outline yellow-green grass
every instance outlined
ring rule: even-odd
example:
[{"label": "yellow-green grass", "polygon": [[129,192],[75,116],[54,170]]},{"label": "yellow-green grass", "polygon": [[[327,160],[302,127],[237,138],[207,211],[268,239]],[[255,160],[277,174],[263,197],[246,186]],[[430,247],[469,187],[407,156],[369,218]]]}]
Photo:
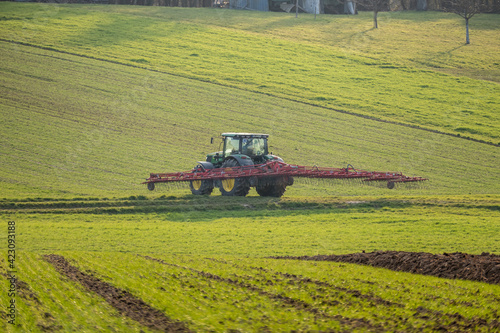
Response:
[{"label": "yellow-green grass", "polygon": [[[238,330],[249,332],[269,331],[278,332],[293,330],[312,331],[318,330],[379,331],[431,332],[440,329],[461,331],[471,329],[480,332],[495,329],[495,321],[498,317],[500,287],[476,282],[449,280],[339,263],[283,261],[278,260],[228,257],[223,258],[203,255],[155,255],[140,253],[84,252],[66,251],[60,253],[79,269],[130,293],[175,320],[181,320],[191,329],[198,332]],[[16,330],[9,324],[2,322],[3,328],[9,332],[21,331],[42,332],[47,329],[62,329],[66,331],[138,331],[137,324],[116,314],[105,301],[88,293],[80,286],[59,275],[41,255],[21,252],[19,258],[19,279],[22,291],[18,304],[20,329]],[[3,292],[1,298],[3,303],[9,300]]]},{"label": "yellow-green grass", "polygon": [[[91,196],[99,198],[124,197],[135,195],[189,194],[189,189],[149,193],[141,183],[152,172],[182,171],[191,169],[207,153],[219,150],[219,145],[209,145],[209,137],[228,131],[265,132],[270,134],[271,151],[293,164],[345,167],[348,163],[358,169],[402,172],[408,176],[419,175],[430,179],[422,189],[397,188],[397,194],[473,194],[498,193],[498,164],[497,147],[457,138],[334,112],[325,113],[324,109],[291,101],[122,65],[74,56],[22,45],[1,42],[0,51],[3,61],[0,65],[2,134],[0,178],[3,198],[42,198]],[[341,182],[296,182],[285,195],[393,195],[388,189]]]},{"label": "yellow-green grass", "polygon": [[[41,255],[53,253],[65,255],[73,265],[135,295],[172,318],[185,321],[193,331],[257,330],[349,330],[432,331],[442,328],[487,330],[498,316],[499,286],[443,279],[350,265],[261,259],[273,255],[308,255],[383,250],[483,253],[500,253],[496,235],[500,233],[498,147],[454,137],[334,112],[339,109],[469,136],[494,143],[498,142],[498,61],[495,16],[480,15],[471,22],[482,26],[482,34],[473,34],[471,47],[462,47],[461,19],[443,13],[382,13],[380,30],[370,30],[371,16],[302,16],[297,20],[286,14],[196,9],[113,6],[73,6],[0,3],[0,113],[2,137],[0,143],[0,239],[7,250],[7,221],[16,221],[16,266],[19,279],[17,299],[20,331],[149,331],[118,313],[103,300],[58,273]],[[396,171],[430,178],[423,188],[393,190],[350,183],[296,182],[281,199],[258,197],[254,190],[245,198],[191,196],[187,186],[150,192],[140,183],[151,172],[188,170],[219,146],[209,144],[209,137],[228,131],[269,132],[272,151],[290,163],[339,167],[349,164],[362,169]],[[381,95],[382,74],[389,98],[399,84],[418,89],[413,97],[395,104]],[[433,42],[423,47],[414,31],[418,25]],[[407,110],[429,107],[418,119],[409,117]],[[289,299],[322,315],[282,302]],[[340,90],[314,90],[332,84],[344,87]],[[8,293],[1,293],[1,304],[9,304]],[[3,319],[0,330],[15,330]],[[0,262],[2,274],[7,270],[5,254]],[[346,67],[343,77],[330,74]],[[163,260],[157,263],[144,255]]]},{"label": "yellow-green grass", "polygon": [[[30,252],[18,252],[14,270],[8,268],[3,256],[0,265],[2,276],[2,291],[0,298],[2,306],[0,328],[3,332],[40,332],[53,331],[76,332],[107,331],[150,332],[148,329],[128,318],[121,316],[118,311],[106,303],[97,295],[84,291],[81,286],[77,285],[60,275],[52,266],[38,255]],[[12,318],[5,315],[9,312],[7,308],[13,298],[15,302],[15,325],[8,322]],[[16,287],[11,289],[11,281],[7,278],[11,275],[5,272],[15,271],[11,274],[17,278]],[[8,290],[14,290],[15,297],[10,297]]]},{"label": "yellow-green grass", "polygon": [[285,13],[253,13],[225,10],[112,6],[81,6],[2,4],[3,11],[0,38],[127,64],[211,82],[326,107],[317,112],[326,115],[339,110],[463,136],[498,144],[500,136],[497,113],[500,108],[498,78],[500,60],[497,34],[500,29],[498,15],[480,15],[472,20],[476,32],[471,46],[463,43],[463,23],[458,15],[438,13],[385,13],[381,15],[381,29],[372,30],[370,12],[352,17],[324,15],[315,20],[312,15],[302,15],[299,20]]},{"label": "yellow-green grass", "polygon": [[[443,279],[346,264],[286,261],[261,258],[276,255],[308,255],[383,250],[421,251],[436,253],[460,251],[473,254],[500,252],[495,235],[500,233],[498,195],[442,196],[418,197],[342,197],[324,198],[298,197],[281,199],[174,196],[149,199],[142,197],[116,199],[2,200],[1,206],[2,243],[7,247],[6,231],[10,221],[15,221],[16,257],[12,264],[17,278],[16,304],[18,331],[41,332],[48,329],[71,331],[138,331],[145,328],[119,314],[101,298],[57,273],[43,258],[44,254],[62,254],[81,270],[130,293],[175,320],[181,320],[194,331],[224,331],[231,329],[250,331],[268,330],[278,332],[299,328],[305,330],[347,329],[351,331],[376,330],[432,331],[441,326],[461,330],[472,327],[477,331],[491,330],[498,315],[499,286],[481,283]],[[5,256],[0,262],[3,274],[10,270]],[[0,297],[2,304],[8,304],[12,298],[5,292]],[[2,321],[2,330],[17,331],[6,321]],[[2,279],[7,291],[9,281]],[[144,256],[162,260],[158,262]]]},{"label": "yellow-green grass", "polygon": [[100,204],[96,202],[94,207],[87,208],[78,202],[66,202],[66,207],[40,202],[24,208],[20,206],[2,212],[2,219],[15,221],[17,225],[18,249],[38,253],[50,253],[59,251],[84,250],[99,252],[132,252],[221,255],[262,257],[274,255],[312,255],[330,253],[339,254],[378,250],[421,251],[434,253],[451,252],[463,252],[477,254],[484,252],[500,253],[500,245],[496,236],[500,231],[498,197],[456,198],[436,197],[428,200],[419,198],[404,198],[387,200],[360,198],[335,198],[329,199],[299,198],[284,200],[257,198],[235,198],[215,197],[196,200],[187,199],[125,200],[119,205],[108,207],[105,201]]}]

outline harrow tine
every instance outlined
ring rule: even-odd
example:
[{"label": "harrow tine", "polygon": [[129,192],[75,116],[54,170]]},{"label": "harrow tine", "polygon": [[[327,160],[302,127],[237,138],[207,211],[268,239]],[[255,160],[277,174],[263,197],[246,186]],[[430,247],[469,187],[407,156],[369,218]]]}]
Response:
[{"label": "harrow tine", "polygon": [[[209,169],[198,169],[184,172],[170,173],[152,173],[145,183],[151,183],[155,184],[162,183],[175,184],[175,186],[195,180],[219,180],[235,178],[246,178],[253,177],[259,179],[259,182],[270,185],[283,180],[291,178],[295,180],[300,179],[307,184],[316,185],[325,184],[337,186],[346,184],[349,179],[349,186],[353,183],[370,184],[370,185],[393,188],[397,185],[413,183],[421,183],[427,179],[419,177],[407,177],[400,173],[384,172],[373,172],[356,169],[349,163],[346,168],[330,168],[293,165],[277,161],[272,161],[263,164],[248,166],[243,166]],[[339,183],[338,180],[344,180]]]}]

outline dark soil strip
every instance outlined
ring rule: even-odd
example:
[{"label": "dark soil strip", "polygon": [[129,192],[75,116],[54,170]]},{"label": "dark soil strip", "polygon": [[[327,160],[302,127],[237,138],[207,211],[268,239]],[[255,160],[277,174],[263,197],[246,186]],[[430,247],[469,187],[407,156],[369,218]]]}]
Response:
[{"label": "dark soil strip", "polygon": [[441,255],[419,252],[379,251],[368,253],[358,253],[342,255],[324,255],[291,257],[293,256],[277,257],[270,257],[276,259],[291,259],[321,261],[330,261],[360,264],[390,269],[396,271],[401,271],[425,275],[430,275],[443,278],[468,280],[484,282],[492,284],[500,284],[500,255],[485,253],[478,255],[472,255],[458,252],[456,253],[445,253]]},{"label": "dark soil strip", "polygon": [[43,257],[55,267],[58,272],[72,280],[78,282],[91,292],[95,292],[106,300],[107,302],[121,313],[151,329],[166,332],[191,332],[183,322],[173,320],[169,318],[162,312],[153,308],[145,302],[126,291],[117,288],[91,275],[81,272],[78,268],[71,266],[67,260],[62,256],[51,254]]},{"label": "dark soil strip", "polygon": [[[469,331],[473,328],[478,327],[486,327],[490,330],[496,330],[500,329],[500,321],[496,320],[489,322],[485,319],[476,317],[469,319],[457,313],[453,314],[449,314],[438,311],[432,310],[419,306],[413,316],[413,317],[427,320],[425,328],[434,331],[459,332]],[[298,283],[312,283],[328,289],[332,289],[352,295],[355,297],[372,302],[377,305],[387,307],[392,306],[404,309],[404,305],[385,300],[374,295],[364,294],[355,289],[351,289],[335,286],[323,281],[316,280],[293,274],[279,272],[261,267],[247,267],[254,269],[286,278]],[[219,261],[220,263],[229,264],[228,262]],[[349,305],[344,301],[341,303],[347,306]],[[331,305],[339,305],[330,301]],[[319,293],[316,298],[322,298]],[[238,266],[233,264],[233,268]],[[442,323],[447,321],[447,325]]]},{"label": "dark soil strip", "polygon": [[380,332],[385,330],[382,326],[370,323],[369,320],[348,318],[340,315],[330,315],[325,313],[321,310],[306,302],[299,299],[289,297],[279,294],[270,293],[253,285],[228,278],[224,278],[220,276],[191,268],[169,263],[159,259],[148,256],[143,256],[144,258],[167,265],[189,270],[199,275],[209,279],[234,285],[241,288],[247,289],[274,300],[278,300],[287,306],[292,307],[298,310],[308,312],[313,314],[317,317],[327,319],[338,321],[341,325],[350,327],[351,328],[362,328],[367,329],[370,331],[375,331]]}]

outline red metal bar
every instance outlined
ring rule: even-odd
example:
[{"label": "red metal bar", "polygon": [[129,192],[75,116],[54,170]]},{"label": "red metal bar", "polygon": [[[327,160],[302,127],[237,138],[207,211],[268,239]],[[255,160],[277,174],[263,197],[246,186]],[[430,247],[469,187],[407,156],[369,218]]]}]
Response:
[{"label": "red metal bar", "polygon": [[381,181],[404,182],[414,182],[428,180],[421,177],[409,177],[405,176],[401,173],[379,172],[373,172],[361,170],[356,170],[353,168],[334,168],[316,167],[293,165],[277,161],[272,161],[264,164],[238,167],[209,169],[203,171],[196,169],[184,172],[170,173],[151,173],[149,178],[142,184],[153,183],[180,182],[184,181],[201,180],[218,180],[231,178],[250,177],[255,177],[259,178],[263,177],[286,176],[290,177],[343,179],[358,178],[364,178],[363,181]]}]

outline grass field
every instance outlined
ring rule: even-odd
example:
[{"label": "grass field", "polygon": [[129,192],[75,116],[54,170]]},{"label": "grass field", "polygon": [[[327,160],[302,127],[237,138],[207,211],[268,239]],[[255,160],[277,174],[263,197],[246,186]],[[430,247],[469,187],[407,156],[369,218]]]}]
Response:
[{"label": "grass field", "polygon": [[[452,252],[500,254],[499,126],[500,96],[499,15],[479,15],[471,20],[471,45],[464,45],[463,21],[455,14],[410,12],[380,13],[380,30],[371,29],[371,12],[354,16],[300,15],[212,9],[1,3],[0,8],[0,233],[2,287],[0,294],[0,331],[17,332],[76,331],[142,332],[165,330],[165,322],[178,323],[186,331],[246,332],[319,331],[467,331],[490,332],[499,330],[500,286],[492,284],[446,279],[349,264],[269,259],[273,256],[340,254],[386,250],[439,253]],[[219,150],[218,144],[209,145],[210,137],[229,131],[270,133],[271,150],[289,163],[386,171],[397,171],[430,179],[416,188],[397,187],[393,190],[351,182],[296,181],[280,199],[259,197],[253,189],[246,198],[224,197],[215,192],[209,197],[192,196],[187,185],[166,187],[150,193],[141,182],[153,172],[190,170],[207,153]],[[125,311],[133,303],[143,308],[134,311],[151,320],[144,322]],[[8,324],[11,299],[16,299],[16,325]],[[91,287],[109,288],[119,296],[109,298]],[[16,259],[7,254],[14,232]],[[10,275],[18,277],[12,297]]]},{"label": "grass field", "polygon": [[[218,144],[210,145],[209,138],[225,131],[266,132],[270,134],[271,150],[288,162],[296,164],[345,167],[348,163],[359,169],[403,172],[409,176],[418,175],[431,179],[424,189],[400,190],[400,194],[441,194],[498,193],[498,157],[494,146],[338,113],[325,114],[323,109],[273,97],[218,86],[178,77],[26,46],[2,42],[2,58],[10,60],[3,62],[2,106],[3,132],[7,140],[1,148],[3,197],[71,197],[85,195],[100,197],[143,195],[145,186],[139,184],[152,172],[189,170],[208,153],[219,149]],[[298,184],[290,188],[289,193],[300,195],[345,194],[391,194],[385,189],[339,183],[329,186]]]},{"label": "grass field", "polygon": [[303,15],[298,21],[294,16],[278,13],[255,13],[221,10],[172,8],[167,11],[163,8],[114,6],[63,6],[59,5],[27,6],[20,12],[18,4],[3,4],[2,39],[47,47],[53,49],[215,83],[325,107],[317,110],[324,115],[339,110],[464,136],[499,144],[498,119],[495,115],[500,108],[498,101],[499,89],[500,57],[497,51],[500,46],[495,34],[500,27],[496,15],[483,15],[473,19],[473,24],[479,26],[477,33],[473,30],[472,46],[463,44],[463,23],[457,15],[437,13],[401,13],[381,14],[381,29],[371,30],[370,12],[354,17],[324,15],[315,20],[312,15]]}]

